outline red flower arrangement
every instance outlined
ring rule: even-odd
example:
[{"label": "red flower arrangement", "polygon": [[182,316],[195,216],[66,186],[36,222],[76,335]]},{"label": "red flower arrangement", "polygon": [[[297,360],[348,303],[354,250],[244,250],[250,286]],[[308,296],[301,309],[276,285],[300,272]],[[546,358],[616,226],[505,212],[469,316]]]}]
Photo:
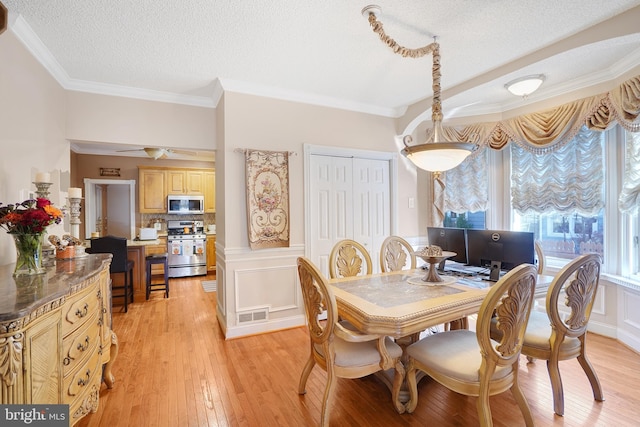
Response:
[{"label": "red flower arrangement", "polygon": [[53,224],[58,224],[62,221],[63,214],[61,210],[53,206],[49,200],[45,198],[39,198],[35,199],[30,199],[18,204],[11,204],[4,206],[0,203],[0,227],[4,228],[9,234],[39,234],[44,232],[46,227]]}]

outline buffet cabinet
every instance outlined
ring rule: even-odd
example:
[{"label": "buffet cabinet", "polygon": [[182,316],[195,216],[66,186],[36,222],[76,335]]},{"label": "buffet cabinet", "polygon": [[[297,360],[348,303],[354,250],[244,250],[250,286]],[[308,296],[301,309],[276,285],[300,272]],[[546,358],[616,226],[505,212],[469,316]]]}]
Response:
[{"label": "buffet cabinet", "polygon": [[70,425],[76,424],[83,416],[98,409],[100,387],[103,379],[107,388],[112,388],[115,381],[110,369],[117,355],[117,337],[111,329],[110,254],[95,254],[72,260],[56,260],[54,265],[48,267],[46,274],[14,279],[10,268],[0,266],[0,289],[6,297],[0,303],[0,394],[3,404],[69,404]]}]

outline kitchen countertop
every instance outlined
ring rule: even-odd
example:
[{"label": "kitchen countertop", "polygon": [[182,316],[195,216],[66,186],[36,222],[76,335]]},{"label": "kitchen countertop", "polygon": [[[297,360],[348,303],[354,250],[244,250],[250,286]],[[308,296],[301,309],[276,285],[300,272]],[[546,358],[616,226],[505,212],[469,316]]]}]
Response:
[{"label": "kitchen countertop", "polygon": [[[143,246],[158,245],[162,245],[166,244],[166,241],[158,239],[153,239],[155,240],[127,240],[127,246]],[[91,240],[86,240],[83,245],[87,248],[91,248]]]}]

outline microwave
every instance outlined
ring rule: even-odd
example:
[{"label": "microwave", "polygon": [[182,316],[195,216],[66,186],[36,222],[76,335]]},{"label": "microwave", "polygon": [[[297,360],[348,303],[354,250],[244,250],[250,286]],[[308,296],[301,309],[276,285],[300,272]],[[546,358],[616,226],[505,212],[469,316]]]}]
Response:
[{"label": "microwave", "polygon": [[168,214],[204,214],[204,196],[175,195],[169,195],[167,200]]}]

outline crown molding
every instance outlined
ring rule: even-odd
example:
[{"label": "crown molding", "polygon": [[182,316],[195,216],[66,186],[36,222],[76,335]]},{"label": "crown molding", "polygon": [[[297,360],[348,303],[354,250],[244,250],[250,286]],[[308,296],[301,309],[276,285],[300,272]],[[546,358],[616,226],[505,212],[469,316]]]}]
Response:
[{"label": "crown molding", "polygon": [[220,83],[224,91],[253,95],[307,104],[333,108],[369,114],[394,118],[402,116],[406,112],[406,107],[398,108],[389,108],[353,102],[342,99],[304,93],[248,82],[229,79],[221,79]]}]

